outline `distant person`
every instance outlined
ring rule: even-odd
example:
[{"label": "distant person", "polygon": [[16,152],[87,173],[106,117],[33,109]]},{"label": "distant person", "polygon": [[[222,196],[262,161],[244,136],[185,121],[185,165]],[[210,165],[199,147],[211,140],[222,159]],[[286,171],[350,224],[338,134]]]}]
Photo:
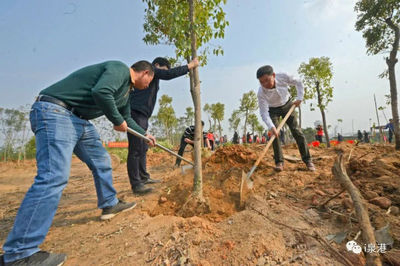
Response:
[{"label": "distant person", "polygon": [[266,136],[264,134],[262,135],[261,144],[266,144]]},{"label": "distant person", "polygon": [[239,144],[239,136],[237,132],[235,130],[233,137],[233,141],[232,139],[233,144]]},{"label": "distant person", "polygon": [[[135,89],[130,91],[130,112],[132,117],[143,129],[147,130],[148,126],[148,121],[152,114],[157,101],[157,97],[160,87],[160,80],[170,80],[184,75],[199,64],[198,60],[196,58],[186,65],[172,68],[170,63],[167,58],[158,57],[153,60],[152,64],[154,69],[154,78],[149,85],[149,88],[145,90],[139,90]],[[144,185],[158,183],[161,181],[159,180],[151,178],[146,165],[148,145],[146,141],[139,137],[129,134],[127,134],[129,144],[127,160],[127,169],[130,185],[133,193],[141,195],[152,192],[152,188],[147,187]]]},{"label": "distant person", "polygon": [[[119,61],[108,61],[79,69],[63,79],[41,91],[31,109],[30,116],[31,127],[35,135],[36,143],[37,174],[32,185],[26,194],[15,219],[14,225],[3,246],[3,260],[5,265],[62,265],[66,259],[66,255],[40,251],[39,246],[44,240],[51,225],[64,189],[68,182],[72,157],[73,153],[91,169],[94,179],[97,196],[97,202],[98,208],[102,209],[101,219],[106,220],[110,219],[120,212],[130,210],[136,206],[135,202],[127,203],[117,199],[117,193],[113,185],[112,170],[110,156],[103,146],[95,127],[89,120],[105,115],[114,126],[115,131],[126,132],[128,126],[142,134],[146,134],[144,130],[130,117],[129,92],[134,86],[139,90],[147,88],[154,75],[152,64],[146,61],[138,61],[130,67]],[[155,145],[155,138],[150,135],[146,135],[151,141],[150,145]]]},{"label": "distant person", "polygon": [[247,136],[247,143],[252,143],[252,138],[250,133],[248,131]]},{"label": "distant person", "polygon": [[253,143],[257,143],[257,135],[253,135]]},{"label": "distant person", "polygon": [[363,135],[360,129],[359,131],[358,129],[357,134],[357,138],[359,142],[362,142],[363,140]]},{"label": "distant person", "polygon": [[214,135],[212,131],[209,131],[207,134],[207,138],[210,144],[211,150],[214,151],[215,147],[215,142]]},{"label": "distant person", "polygon": [[363,134],[364,142],[367,143],[371,142],[370,141],[370,138],[368,132],[367,133],[364,129]]},{"label": "distant person", "polygon": [[246,143],[246,135],[243,135],[242,138],[242,144]]},{"label": "distant person", "polygon": [[323,141],[323,134],[324,134],[322,125],[318,125],[316,129],[316,140],[320,142],[321,144]]},{"label": "distant person", "polygon": [[215,146],[218,147],[220,143],[220,139],[217,133],[213,133],[214,137]]},{"label": "distant person", "polygon": [[[276,138],[273,142],[275,165],[275,171],[283,171],[283,155],[279,136],[276,128],[279,124],[279,119],[287,114],[292,105],[299,106],[302,101],[304,93],[304,89],[301,81],[283,73],[275,74],[272,67],[268,65],[258,68],[256,75],[261,85],[258,91],[258,100],[261,116],[268,128]],[[312,160],[305,137],[298,125],[297,119],[295,113],[292,113],[286,122],[297,144],[303,161],[311,172],[316,170]],[[297,94],[297,100],[293,102],[290,99],[289,86],[296,86]]]},{"label": "distant person", "polygon": [[392,143],[394,131],[394,128],[393,119],[389,119],[389,123],[386,125],[384,129],[388,129],[388,135],[389,143]]},{"label": "distant person", "polygon": [[338,138],[337,136],[338,142],[342,142],[343,141],[343,137],[339,132],[338,134]]},{"label": "distant person", "polygon": [[[185,149],[188,144],[192,146],[193,147],[194,146],[194,142],[195,126],[193,125],[186,128],[182,136],[178,153],[181,156],[183,156],[184,152]],[[203,137],[205,141],[205,146],[209,149],[211,149],[211,147],[208,139],[205,132],[203,132]],[[180,166],[181,160],[180,158],[176,158],[175,167],[174,165],[175,168]],[[202,128],[202,130],[204,126],[204,122],[202,121],[201,121]]]}]

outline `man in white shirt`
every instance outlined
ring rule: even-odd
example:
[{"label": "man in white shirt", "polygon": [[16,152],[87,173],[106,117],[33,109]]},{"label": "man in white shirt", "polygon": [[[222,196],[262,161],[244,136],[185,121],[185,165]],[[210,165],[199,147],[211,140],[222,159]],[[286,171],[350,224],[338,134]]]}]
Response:
[{"label": "man in white shirt", "polygon": [[[285,116],[293,104],[297,106],[301,104],[304,94],[304,89],[301,81],[292,77],[284,73],[279,73],[275,74],[272,67],[268,65],[259,68],[256,74],[261,86],[258,91],[258,100],[261,117],[273,135],[275,135],[275,140],[273,141],[274,157],[276,165],[275,170],[278,171],[283,171],[283,157],[279,135],[276,128],[279,124],[279,118]],[[286,122],[298,146],[302,159],[310,171],[315,171],[315,167],[311,158],[305,137],[298,125],[296,115],[293,111]],[[297,91],[297,98],[293,103],[290,99],[289,86],[295,86]]]}]

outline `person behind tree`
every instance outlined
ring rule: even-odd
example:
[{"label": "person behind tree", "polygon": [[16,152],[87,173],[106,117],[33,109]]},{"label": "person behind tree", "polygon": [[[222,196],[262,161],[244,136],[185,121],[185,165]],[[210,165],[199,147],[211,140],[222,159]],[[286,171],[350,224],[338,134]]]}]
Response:
[{"label": "person behind tree", "polygon": [[[148,89],[144,90],[135,89],[130,92],[130,111],[132,119],[147,131],[148,121],[152,115],[155,106],[157,102],[157,95],[160,89],[160,80],[170,80],[187,74],[192,69],[198,66],[199,62],[196,58],[186,65],[172,68],[170,63],[167,58],[158,57],[153,60],[152,64],[154,69],[154,77],[149,85]],[[146,141],[138,137],[128,133],[128,143],[127,170],[130,184],[133,193],[142,195],[151,192],[153,189],[145,185],[162,182],[159,180],[153,179],[147,171],[147,155],[148,145]]]},{"label": "person behind tree", "polygon": [[320,142],[321,144],[323,141],[323,134],[324,134],[323,130],[322,125],[318,125],[316,128],[316,140]]},{"label": "person behind tree", "polygon": [[237,132],[235,130],[233,137],[233,141],[232,139],[233,144],[239,144],[239,136]]},{"label": "person behind tree", "polygon": [[369,135],[368,132],[367,133],[364,129],[363,134],[363,138],[365,143],[369,143],[370,141]]},{"label": "person behind tree", "polygon": [[[194,147],[194,142],[195,126],[193,125],[186,128],[181,138],[180,147],[178,153],[181,156],[183,156],[184,151],[187,144],[192,145],[190,146]],[[203,132],[203,137],[205,144],[205,146],[209,149],[211,149],[211,147],[208,139],[205,132]],[[175,168],[180,166],[181,160],[180,158],[177,158],[174,166]],[[204,126],[204,122],[202,120],[201,122],[202,130]]]},{"label": "person behind tree", "polygon": [[362,142],[363,140],[363,135],[360,129],[359,131],[358,129],[357,133],[357,137],[359,142]]},{"label": "person behind tree", "polygon": [[343,140],[343,136],[339,133],[338,132],[338,137],[337,138],[339,142],[342,142]]},{"label": "person behind tree", "polygon": [[207,138],[210,144],[211,150],[213,151],[215,147],[215,142],[214,135],[212,131],[209,131],[207,134]]},{"label": "person behind tree", "polygon": [[265,144],[266,142],[266,138],[265,134],[262,135],[261,144]]},{"label": "person behind tree", "polygon": [[388,129],[389,141],[389,143],[392,143],[394,131],[394,128],[393,119],[389,119],[389,123],[386,125],[384,129]]}]

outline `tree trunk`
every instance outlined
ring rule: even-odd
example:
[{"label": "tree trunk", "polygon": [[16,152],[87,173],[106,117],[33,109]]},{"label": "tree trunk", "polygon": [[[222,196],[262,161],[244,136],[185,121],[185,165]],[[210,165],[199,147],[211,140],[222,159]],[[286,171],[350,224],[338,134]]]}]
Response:
[{"label": "tree trunk", "polygon": [[247,137],[247,123],[248,115],[248,111],[246,111],[245,118],[244,129],[245,143],[246,143],[248,142]]},{"label": "tree trunk", "polygon": [[318,105],[320,109],[322,117],[323,123],[323,125],[327,147],[330,147],[330,142],[327,127],[326,122],[326,118],[323,106],[322,105],[322,101],[319,87],[320,83],[318,82],[317,81],[316,87],[318,98]]},{"label": "tree trunk", "polygon": [[220,138],[222,135],[222,131],[221,124],[220,120],[218,120],[219,130],[219,134]]},{"label": "tree trunk", "polygon": [[[201,149],[202,138],[201,113],[201,108],[200,87],[198,67],[195,67],[192,72],[192,76],[190,77],[194,80],[192,82],[194,86],[191,88],[191,92],[194,104],[195,118],[195,125],[194,148],[194,176],[193,193],[196,198],[203,201],[202,184],[202,172]],[[191,45],[191,49],[192,59],[197,58],[196,37],[194,26],[194,0],[189,0],[189,15],[190,25]]]},{"label": "tree trunk", "polygon": [[399,119],[398,106],[397,93],[397,89],[395,71],[395,65],[397,62],[397,52],[399,48],[400,30],[398,25],[394,24],[392,20],[389,18],[385,20],[389,27],[395,32],[395,39],[393,43],[389,58],[385,59],[388,66],[389,78],[390,83],[391,103],[392,112],[394,128],[395,142],[395,146],[396,150],[400,150],[400,136]]},{"label": "tree trunk", "polygon": [[[371,244],[375,245],[376,243],[374,231],[371,225],[368,213],[368,209],[365,205],[364,200],[361,195],[360,192],[348,176],[346,172],[345,168],[343,164],[343,155],[339,155],[334,164],[332,168],[332,172],[341,184],[343,188],[345,188],[351,197],[360,226],[362,233],[363,239],[365,244]],[[366,265],[374,265],[381,266],[382,264],[381,259],[380,261],[379,253],[372,252],[366,254]]]},{"label": "tree trunk", "polygon": [[377,105],[375,93],[374,96],[375,107],[377,119],[379,132],[380,136],[379,137],[380,142],[383,143],[383,131],[380,125],[380,121],[379,118]]}]

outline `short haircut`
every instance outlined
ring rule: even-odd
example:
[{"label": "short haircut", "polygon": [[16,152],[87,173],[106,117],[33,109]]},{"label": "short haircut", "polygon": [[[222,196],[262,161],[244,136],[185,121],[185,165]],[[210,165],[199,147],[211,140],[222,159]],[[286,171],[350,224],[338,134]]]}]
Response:
[{"label": "short haircut", "polygon": [[258,69],[256,74],[257,78],[258,79],[263,76],[266,75],[271,75],[275,72],[274,71],[271,65],[267,65],[263,66]]},{"label": "short haircut", "polygon": [[204,121],[201,121],[202,126],[204,126]]},{"label": "short haircut", "polygon": [[157,64],[161,67],[166,66],[169,70],[171,67],[171,65],[168,59],[163,57],[158,57],[154,59],[152,63],[153,65]]},{"label": "short haircut", "polygon": [[147,61],[143,60],[142,60],[133,64],[131,67],[135,72],[140,72],[148,70],[150,75],[154,75],[154,69],[151,63]]}]

